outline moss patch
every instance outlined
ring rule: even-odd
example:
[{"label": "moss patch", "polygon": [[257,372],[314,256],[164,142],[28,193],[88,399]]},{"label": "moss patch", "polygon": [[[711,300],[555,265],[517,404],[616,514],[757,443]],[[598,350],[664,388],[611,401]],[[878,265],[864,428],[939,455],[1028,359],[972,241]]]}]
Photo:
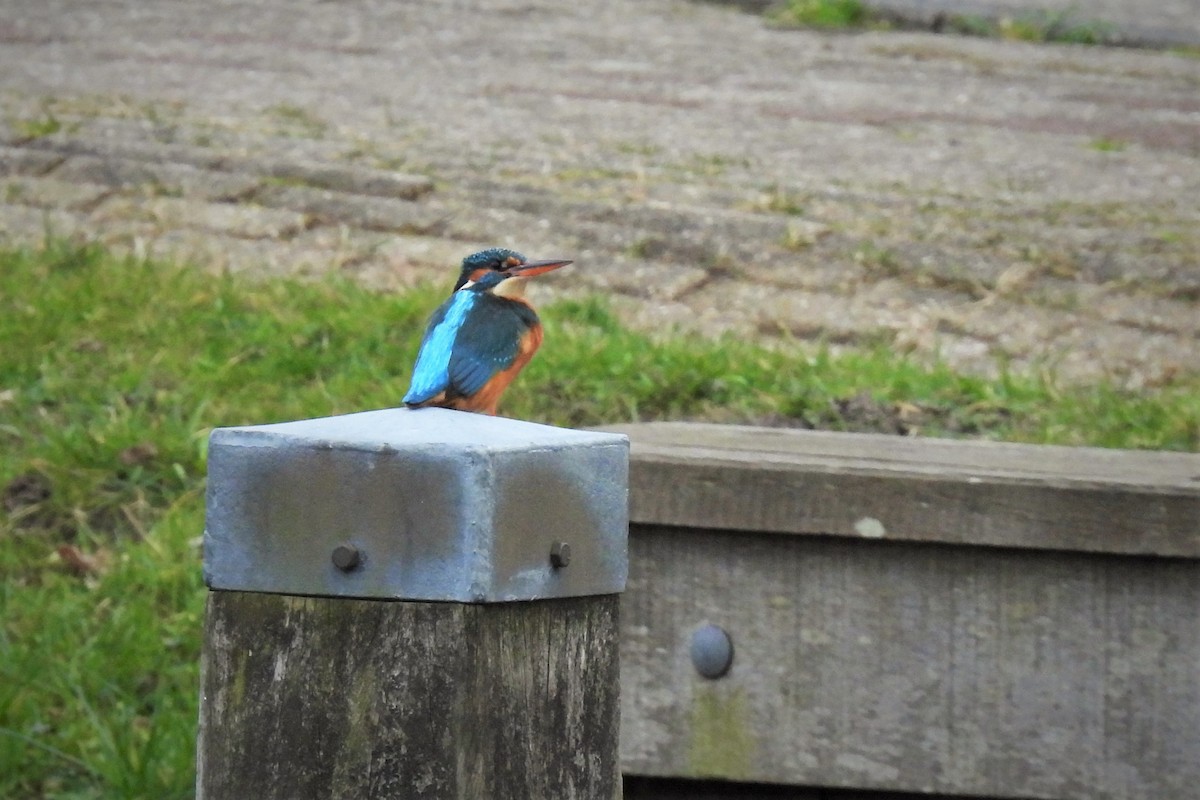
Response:
[{"label": "moss patch", "polygon": [[743,778],[752,775],[756,747],[742,689],[726,690],[719,685],[706,685],[699,686],[693,697],[691,713],[690,773],[694,775],[719,776],[725,778]]}]

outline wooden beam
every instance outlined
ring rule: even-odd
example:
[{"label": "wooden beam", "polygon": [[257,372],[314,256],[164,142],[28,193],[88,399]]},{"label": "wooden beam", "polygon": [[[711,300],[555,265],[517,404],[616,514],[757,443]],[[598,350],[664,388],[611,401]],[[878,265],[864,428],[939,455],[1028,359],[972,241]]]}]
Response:
[{"label": "wooden beam", "polygon": [[[792,786],[797,793],[874,792],[1021,800],[1192,800],[1200,781],[1200,551],[1200,456],[657,423],[616,427],[631,438],[631,570],[622,608],[622,766],[628,775]],[[733,664],[721,678],[704,678],[692,660],[693,633],[716,625],[732,640]]]},{"label": "wooden beam", "polygon": [[1200,557],[1200,455],[1059,447],[676,423],[652,423],[606,428],[631,435],[631,519],[634,523],[730,530],[1107,553]]}]

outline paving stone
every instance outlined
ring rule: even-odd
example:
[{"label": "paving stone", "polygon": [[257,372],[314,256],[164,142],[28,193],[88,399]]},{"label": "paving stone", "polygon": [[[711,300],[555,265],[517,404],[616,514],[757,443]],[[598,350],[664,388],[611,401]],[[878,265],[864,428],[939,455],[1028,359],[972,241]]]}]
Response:
[{"label": "paving stone", "polygon": [[[652,301],[621,295],[610,297],[610,305],[617,317],[622,323],[655,335],[668,336],[678,333],[700,334],[709,337],[728,335],[751,337],[756,333],[750,320],[736,311],[725,307],[710,305],[699,306],[688,303],[664,301]],[[581,299],[588,296],[585,290],[567,288],[558,291],[557,296]],[[532,289],[529,293],[532,299],[534,295]]]},{"label": "paving stone", "polygon": [[267,239],[248,239],[196,230],[174,229],[146,241],[144,246],[148,254],[156,258],[194,264],[209,271],[245,274],[254,277],[285,276],[314,276],[328,273],[333,267],[332,254],[314,249],[298,247],[291,243]]},{"label": "paving stone", "polygon": [[[448,198],[442,192],[421,203],[445,223],[436,231],[438,235],[466,241],[486,242],[488,246],[510,247],[531,256],[535,253],[551,251],[542,249],[547,239],[555,239],[564,247],[560,252],[578,256],[589,250],[590,244],[574,225],[557,224],[548,218],[517,211],[504,207],[464,202],[459,198]],[[611,250],[604,251],[607,258]]]},{"label": "paving stone", "polygon": [[[373,278],[369,283],[380,289],[396,288],[415,283],[419,278],[406,279],[407,265],[393,263],[388,268],[378,259],[346,241],[338,243],[334,237],[317,237],[312,230],[291,240],[249,239],[201,230],[173,229],[164,233],[116,242],[128,249],[138,248],[138,254],[150,254],[157,258],[186,261],[216,272],[228,271],[253,276],[317,277],[336,271]],[[350,240],[363,235],[361,231],[349,230]],[[433,271],[427,271],[425,277],[432,275]]]},{"label": "paving stone", "polygon": [[112,192],[108,186],[64,181],[53,178],[14,176],[0,181],[0,199],[7,202],[47,209],[87,210]]},{"label": "paving stone", "polygon": [[415,234],[433,234],[445,225],[445,220],[442,215],[422,204],[408,201],[373,197],[298,186],[266,186],[253,197],[255,201],[268,208],[287,209],[311,215],[324,224],[337,222],[368,230]]},{"label": "paving stone", "polygon": [[1123,388],[1134,391],[1165,384],[1180,374],[1193,374],[1200,363],[1200,338],[1169,333],[1148,333],[1117,325],[1077,326],[1061,332],[1058,337],[1041,339],[1031,343],[1029,354],[1032,361],[1049,367],[1058,379],[1066,383],[1096,380],[1097,365],[1102,365],[1104,377]]},{"label": "paving stone", "polygon": [[870,302],[863,297],[777,288],[750,284],[737,284],[707,291],[719,291],[726,307],[738,311],[755,322],[760,331],[782,333],[804,339],[819,338],[842,340],[877,334],[881,331],[893,332],[908,327],[912,321],[907,311],[887,308],[885,303]]},{"label": "paving stone", "polygon": [[28,142],[24,147],[69,155],[86,155],[111,158],[119,158],[152,163],[176,163],[211,169],[220,167],[226,156],[211,149],[180,144],[164,143],[132,139],[93,138],[60,133],[42,137]]},{"label": "paving stone", "polygon": [[267,208],[241,203],[213,203],[183,198],[161,197],[146,198],[112,197],[95,210],[92,218],[98,222],[110,220],[132,220],[152,223],[161,231],[182,228],[199,229],[246,239],[283,239],[295,235],[308,225],[304,214],[292,211]]},{"label": "paving stone", "polygon": [[1097,298],[1087,305],[1087,311],[1105,320],[1156,333],[1176,332],[1200,338],[1200,303],[1164,298],[1109,293]]},{"label": "paving stone", "polygon": [[869,280],[868,272],[861,263],[838,258],[832,253],[822,248],[781,257],[773,264],[769,266],[754,264],[736,266],[744,279],[755,283],[768,284],[783,289],[795,289],[832,292],[841,294],[848,293]]},{"label": "paving stone", "polygon": [[[381,289],[398,290],[426,283],[441,287],[448,293],[458,275],[462,259],[468,254],[493,246],[517,247],[517,243],[509,241],[485,242],[417,235],[388,235],[380,246],[372,250],[370,256],[344,270],[368,285]],[[529,295],[536,304],[559,296],[553,293],[548,297],[537,293],[546,287],[547,281],[536,281],[530,286]],[[521,241],[521,246],[529,246],[529,253],[566,252],[551,248],[542,250],[534,239]]]},{"label": "paving stone", "polygon": [[340,225],[318,227],[295,238],[293,242],[296,246],[330,253],[333,267],[373,288],[385,290],[399,290],[426,283],[445,286],[447,292],[457,276],[462,258],[475,251],[484,249],[485,245],[435,237],[403,235],[363,230]]},{"label": "paving stone", "polygon": [[388,236],[377,252],[379,256],[400,266],[421,267],[431,267],[440,271],[443,278],[450,282],[457,277],[461,262],[467,255],[492,246],[491,243],[438,237],[434,236],[395,235]]},{"label": "paving stone", "polygon": [[582,264],[573,276],[573,281],[603,293],[617,293],[654,300],[677,301],[710,280],[710,273],[703,269],[674,264],[626,259],[612,259],[600,264]]},{"label": "paving stone", "polygon": [[259,186],[259,180],[253,176],[205,169],[186,164],[149,162],[125,158],[76,155],[68,158],[54,172],[54,176],[62,180],[79,181],[122,188],[142,186],[154,194],[178,195],[216,201],[229,201],[245,196]]},{"label": "paving stone", "polygon": [[[698,267],[731,259],[743,264],[770,261],[776,248],[794,236],[796,241],[816,241],[829,231],[822,223],[729,209],[673,203],[638,204],[633,214],[628,201],[586,202],[565,200],[561,190],[540,190],[531,187],[507,186],[491,181],[474,181],[467,196],[484,218],[461,212],[455,214],[454,225],[481,228],[488,227],[487,216],[496,217],[492,197],[504,197],[505,224],[516,230],[534,228],[544,222],[569,228],[580,246],[634,255],[647,260],[671,261]],[[445,190],[448,195],[460,186]]]},{"label": "paving stone", "polygon": [[937,330],[968,336],[988,342],[995,354],[1010,356],[1029,356],[1054,351],[1065,335],[1078,325],[1078,318],[1069,313],[1053,309],[1033,309],[1010,301],[990,298],[982,302],[966,303],[953,308],[941,308],[937,314]]},{"label": "paving stone", "polygon": [[56,153],[0,145],[0,176],[21,175],[39,176],[49,171],[62,162],[64,157]]},{"label": "paving stone", "polygon": [[533,281],[527,286],[527,295],[536,306],[568,297],[582,297],[598,290],[587,282],[590,273],[608,272],[617,268],[614,261],[586,251],[577,250],[557,237],[524,233],[520,235],[502,236],[486,240],[469,240],[458,238],[404,235],[392,237],[376,254],[392,273],[394,285],[409,286],[422,282],[430,282],[448,291],[458,275],[462,259],[469,254],[491,247],[518,249],[531,259],[567,258],[577,262],[565,271]]},{"label": "paving stone", "polygon": [[298,181],[313,187],[346,193],[366,195],[404,200],[415,200],[434,190],[433,181],[426,177],[372,169],[364,167],[266,158],[226,160],[225,167],[285,180]]},{"label": "paving stone", "polygon": [[375,256],[370,256],[361,260],[344,264],[340,268],[341,273],[352,277],[355,281],[375,290],[396,292],[427,284],[436,286],[444,284],[448,292],[451,284],[447,281],[445,270],[424,264],[413,264],[391,261]]},{"label": "paving stone", "polygon": [[83,226],[83,220],[80,215],[59,209],[42,209],[26,206],[7,204],[0,204],[0,239],[5,245],[38,246],[44,243],[48,238],[71,237],[77,234]]}]

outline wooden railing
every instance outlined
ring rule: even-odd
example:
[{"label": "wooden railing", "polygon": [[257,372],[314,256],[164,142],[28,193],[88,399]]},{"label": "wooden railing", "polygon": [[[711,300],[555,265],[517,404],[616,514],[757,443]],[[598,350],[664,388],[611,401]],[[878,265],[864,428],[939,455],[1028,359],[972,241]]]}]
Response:
[{"label": "wooden railing", "polygon": [[[614,427],[631,438],[630,579],[622,604],[622,769],[629,774],[967,796],[1069,800],[1184,800],[1200,794],[1200,456],[684,424],[652,424]],[[722,678],[705,679],[691,661],[694,631],[722,628],[733,646],[732,665]]]}]

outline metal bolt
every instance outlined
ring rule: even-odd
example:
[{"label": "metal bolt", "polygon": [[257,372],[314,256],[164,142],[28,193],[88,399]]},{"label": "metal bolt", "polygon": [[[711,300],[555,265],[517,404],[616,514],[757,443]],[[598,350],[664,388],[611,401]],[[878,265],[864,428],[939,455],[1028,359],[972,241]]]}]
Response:
[{"label": "metal bolt", "polygon": [[693,632],[690,650],[692,663],[702,677],[714,680],[725,675],[732,665],[734,653],[732,641],[728,634],[720,627],[707,623]]},{"label": "metal bolt", "polygon": [[571,558],[571,549],[569,543],[561,541],[553,543],[550,553],[550,564],[556,569],[565,567],[569,565]]},{"label": "metal bolt", "polygon": [[349,572],[357,568],[361,562],[361,554],[356,546],[349,544],[340,544],[332,551],[332,562],[338,569],[344,572]]}]

